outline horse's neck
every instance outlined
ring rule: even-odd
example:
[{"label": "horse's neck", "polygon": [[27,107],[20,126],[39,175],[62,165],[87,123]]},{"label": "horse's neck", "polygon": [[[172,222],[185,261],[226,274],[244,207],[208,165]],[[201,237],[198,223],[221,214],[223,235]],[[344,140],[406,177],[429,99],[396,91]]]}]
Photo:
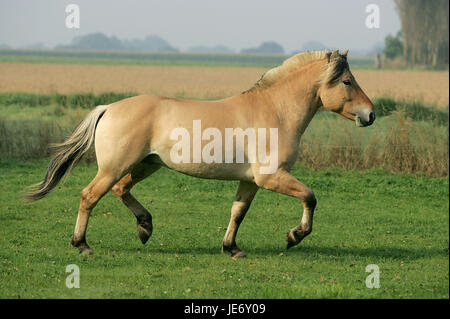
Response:
[{"label": "horse's neck", "polygon": [[299,139],[305,130],[320,106],[320,101],[317,95],[317,88],[311,83],[304,80],[297,83],[286,83],[283,85],[275,85],[252,95],[251,103],[255,108],[264,107],[269,108],[276,116],[279,122],[279,127],[293,134],[295,138]]}]

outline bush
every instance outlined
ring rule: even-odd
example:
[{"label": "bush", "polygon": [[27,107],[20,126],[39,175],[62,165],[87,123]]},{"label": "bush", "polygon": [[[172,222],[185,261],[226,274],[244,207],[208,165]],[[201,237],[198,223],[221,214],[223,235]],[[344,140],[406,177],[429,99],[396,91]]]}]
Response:
[{"label": "bush", "polygon": [[426,106],[418,102],[410,102],[396,101],[390,98],[381,97],[373,99],[375,110],[377,117],[387,116],[391,114],[396,111],[400,111],[404,113],[405,117],[409,118],[416,121],[432,121],[439,125],[448,125],[449,121],[449,115],[448,111],[444,111],[431,106]]},{"label": "bush", "polygon": [[8,106],[11,105],[15,105],[40,106],[49,105],[51,101],[51,96],[47,95],[40,94],[26,93],[22,93],[0,93],[0,105]]}]

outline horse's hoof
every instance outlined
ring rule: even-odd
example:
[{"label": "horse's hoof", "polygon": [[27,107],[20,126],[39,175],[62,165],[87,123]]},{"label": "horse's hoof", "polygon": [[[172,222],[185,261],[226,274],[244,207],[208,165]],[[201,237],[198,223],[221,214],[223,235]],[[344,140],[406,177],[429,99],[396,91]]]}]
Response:
[{"label": "horse's hoof", "polygon": [[287,233],[287,244],[286,249],[288,249],[296,245],[300,242],[296,236],[295,231],[292,231],[292,230]]},{"label": "horse's hoof", "polygon": [[231,247],[229,246],[225,246],[223,243],[222,248],[222,253],[228,252],[231,253],[231,257],[234,259],[242,258],[246,258],[247,257],[245,252],[241,250],[236,246],[235,245]]},{"label": "horse's hoof", "polygon": [[238,251],[234,253],[233,252],[231,256],[232,258],[233,259],[246,258],[247,256],[245,252],[243,251]]},{"label": "horse's hoof", "polygon": [[305,237],[311,233],[311,229],[307,230],[300,229],[298,228],[293,228],[295,229],[291,229],[287,234],[287,248],[285,249],[288,249],[300,243]]},{"label": "horse's hoof", "polygon": [[73,240],[72,240],[70,244],[71,247],[74,247],[78,249],[80,254],[84,255],[88,255],[93,254],[93,249],[92,249],[84,242],[77,242]]},{"label": "horse's hoof", "polygon": [[147,229],[142,226],[143,225],[138,225],[138,235],[143,245],[144,244],[145,244],[151,236],[152,232],[152,230],[151,229]]},{"label": "horse's hoof", "polygon": [[79,248],[81,256],[82,255],[92,255],[93,253],[93,249],[92,249],[89,247],[82,247],[84,248]]}]

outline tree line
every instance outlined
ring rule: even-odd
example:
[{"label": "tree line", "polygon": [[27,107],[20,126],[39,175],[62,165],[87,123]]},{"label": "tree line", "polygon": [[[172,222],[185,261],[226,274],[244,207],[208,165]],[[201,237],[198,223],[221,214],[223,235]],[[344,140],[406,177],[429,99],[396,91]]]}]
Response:
[{"label": "tree line", "polygon": [[397,9],[401,22],[401,31],[394,37],[389,35],[385,40],[385,48],[384,53],[387,58],[393,58],[398,55],[401,55],[408,66],[424,65],[436,69],[448,68],[449,64],[449,0],[394,0],[396,4]]}]

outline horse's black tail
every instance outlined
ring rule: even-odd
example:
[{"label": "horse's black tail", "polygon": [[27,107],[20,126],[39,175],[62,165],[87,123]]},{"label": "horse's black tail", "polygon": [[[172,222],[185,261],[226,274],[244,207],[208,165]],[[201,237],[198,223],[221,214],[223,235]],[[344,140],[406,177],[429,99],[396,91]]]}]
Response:
[{"label": "horse's black tail", "polygon": [[55,150],[55,152],[51,160],[44,180],[40,183],[31,186],[31,192],[24,196],[25,201],[30,202],[38,200],[42,198],[50,192],[71,170],[88,150],[92,144],[94,140],[96,126],[99,120],[106,110],[109,105],[100,105],[90,112],[87,116],[76,128],[70,137],[63,143],[51,145]]}]

